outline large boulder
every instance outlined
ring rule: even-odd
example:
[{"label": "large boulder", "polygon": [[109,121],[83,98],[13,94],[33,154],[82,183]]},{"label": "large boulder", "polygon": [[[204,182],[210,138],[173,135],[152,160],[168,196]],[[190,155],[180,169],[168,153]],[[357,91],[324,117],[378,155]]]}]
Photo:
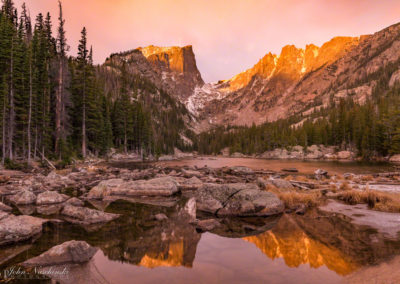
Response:
[{"label": "large boulder", "polygon": [[328,177],[328,172],[326,170],[320,169],[318,169],[314,172],[316,179],[320,180],[319,179]]},{"label": "large boulder", "polygon": [[400,163],[400,154],[396,154],[398,155],[392,155],[394,156],[390,157],[389,161],[395,163]]},{"label": "large boulder", "polygon": [[250,168],[243,166],[232,166],[234,167],[230,167],[229,169],[232,174],[239,175],[250,175],[254,174],[254,171]]},{"label": "large boulder", "polygon": [[46,205],[42,205],[38,206],[35,208],[37,213],[43,215],[50,215],[59,214],[59,213],[63,207],[64,204],[60,203],[56,204]]},{"label": "large boulder", "polygon": [[290,156],[287,150],[285,149],[281,149],[277,148],[272,151],[269,151],[265,152],[259,156],[260,158],[269,159],[290,159]]},{"label": "large boulder", "polygon": [[235,158],[244,158],[247,156],[245,155],[244,154],[239,152],[235,152],[234,154],[233,152],[230,156],[230,157]]},{"label": "large boulder", "polygon": [[91,209],[84,207],[79,207],[71,205],[66,205],[63,209],[61,213],[62,215],[66,216],[66,220],[73,223],[84,225],[88,225],[100,223],[105,223],[113,220],[119,217],[121,215],[117,214],[108,213],[97,210]]},{"label": "large boulder", "polygon": [[215,214],[219,216],[268,216],[282,213],[284,209],[284,205],[276,195],[272,193],[259,190],[257,184],[245,184],[241,183],[231,184],[214,184],[206,183],[196,194],[197,206],[198,210]]},{"label": "large boulder", "polygon": [[52,248],[38,256],[30,259],[22,263],[23,266],[28,267],[34,267],[43,266],[41,267],[52,266],[70,264],[81,264],[87,262],[94,256],[97,251],[97,248],[94,248],[84,241],[78,241],[72,240],[56,246]]},{"label": "large boulder", "polygon": [[277,179],[270,179],[266,182],[268,182],[274,186],[278,188],[287,189],[292,189],[294,188],[292,184],[288,181],[283,179],[275,178]]},{"label": "large boulder", "polygon": [[68,200],[67,200],[65,204],[74,205],[72,206],[82,207],[84,206],[84,202],[81,200],[75,197],[72,198]]},{"label": "large boulder", "polygon": [[90,199],[101,199],[108,195],[121,196],[133,197],[140,196],[170,196],[178,192],[177,184],[173,178],[169,177],[161,177],[148,180],[125,181],[118,179],[110,180],[101,182],[89,192],[87,197]]},{"label": "large boulder", "polygon": [[69,199],[69,196],[62,194],[59,193],[55,191],[46,191],[37,195],[36,204],[39,205],[46,205],[62,203]]},{"label": "large boulder", "polygon": [[9,206],[1,202],[0,203],[0,210],[6,212],[11,212],[12,210],[13,209]]},{"label": "large boulder", "polygon": [[337,153],[337,155],[338,159],[347,160],[352,159],[354,157],[354,153],[349,151],[341,151]]},{"label": "large boulder", "polygon": [[307,148],[307,153],[305,157],[307,159],[319,159],[323,157],[323,153],[319,150],[321,149],[316,145],[312,145]]},{"label": "large boulder", "polygon": [[10,201],[15,204],[18,205],[23,205],[34,204],[36,201],[36,195],[32,192],[28,190],[23,190],[14,195],[15,196],[10,197]]},{"label": "large boulder", "polygon": [[182,172],[183,176],[187,178],[196,177],[198,178],[202,176],[202,173],[198,171],[192,170],[188,170],[182,169]]},{"label": "large boulder", "polygon": [[198,190],[201,186],[202,188],[203,183],[200,179],[194,176],[195,177],[189,178],[191,179],[179,178],[175,178],[175,180],[177,183],[178,189],[182,191],[194,190]]},{"label": "large boulder", "polygon": [[102,199],[107,196],[110,195],[111,191],[119,186],[124,183],[125,183],[124,180],[120,179],[108,179],[110,180],[106,180],[102,181],[96,186],[91,189],[87,195],[88,200],[89,199]]},{"label": "large boulder", "polygon": [[0,211],[0,220],[4,219],[9,216],[9,213],[8,212]]},{"label": "large boulder", "polygon": [[291,149],[292,152],[302,152],[304,151],[304,147],[299,145],[295,146],[294,145]]},{"label": "large boulder", "polygon": [[30,216],[22,215],[18,216],[12,215],[8,215],[7,217],[0,220],[0,245],[10,244],[31,239],[33,237],[39,235],[42,231],[42,226],[47,220]]}]

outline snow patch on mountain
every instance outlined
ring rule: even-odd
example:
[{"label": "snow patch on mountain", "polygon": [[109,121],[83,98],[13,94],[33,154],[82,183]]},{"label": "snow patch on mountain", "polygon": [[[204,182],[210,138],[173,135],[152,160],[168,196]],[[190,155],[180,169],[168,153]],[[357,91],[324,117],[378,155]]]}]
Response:
[{"label": "snow patch on mountain", "polygon": [[220,100],[224,98],[228,94],[218,91],[218,83],[207,83],[202,86],[197,86],[194,90],[192,95],[186,100],[185,104],[190,113],[197,116],[200,110],[204,108],[207,102],[214,100]]}]

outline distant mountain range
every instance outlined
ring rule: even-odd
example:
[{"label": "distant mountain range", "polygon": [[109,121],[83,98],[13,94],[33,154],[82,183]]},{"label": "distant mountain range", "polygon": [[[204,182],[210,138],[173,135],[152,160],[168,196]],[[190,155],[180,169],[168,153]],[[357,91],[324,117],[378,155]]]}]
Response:
[{"label": "distant mountain range", "polygon": [[[213,83],[204,83],[196,64],[192,46],[178,47],[162,47],[150,46],[112,55],[105,61],[109,66],[111,62],[124,62],[130,74],[143,76],[168,93],[187,108],[193,119],[189,120],[192,128],[198,133],[216,125],[244,125],[259,124],[300,114],[306,117],[322,107],[327,107],[333,101],[351,96],[356,103],[363,104],[371,94],[377,82],[373,75],[383,70],[390,64],[396,64],[400,57],[400,24],[395,24],[372,35],[365,35],[358,37],[336,37],[319,47],[312,44],[303,49],[290,45],[283,47],[280,55],[268,53],[251,68],[229,79]],[[400,76],[400,72],[394,71],[390,83],[394,84]]]}]

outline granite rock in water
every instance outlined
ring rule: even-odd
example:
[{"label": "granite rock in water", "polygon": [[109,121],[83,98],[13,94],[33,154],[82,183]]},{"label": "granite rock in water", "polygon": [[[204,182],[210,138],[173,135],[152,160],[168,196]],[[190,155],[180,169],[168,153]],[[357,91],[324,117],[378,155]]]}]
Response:
[{"label": "granite rock in water", "polygon": [[220,222],[219,222],[215,219],[207,219],[205,220],[200,220],[196,222],[196,229],[202,232],[209,231],[210,231],[216,228],[217,227],[221,226]]},{"label": "granite rock in water", "polygon": [[0,220],[0,245],[5,245],[27,240],[35,236],[40,234],[42,231],[42,226],[47,220],[42,219],[30,216],[23,215],[19,216],[9,215],[4,218]]},{"label": "granite rock in water", "polygon": [[78,241],[72,240],[56,246],[52,248],[38,256],[28,260],[22,264],[27,267],[40,266],[48,266],[70,264],[79,264],[87,262],[92,258],[97,251],[97,248],[94,248],[84,241]]},{"label": "granite rock in water", "polygon": [[28,190],[23,190],[14,195],[15,196],[10,197],[10,201],[15,204],[18,205],[25,205],[32,204],[36,202],[36,195],[32,192]]},{"label": "granite rock in water", "polygon": [[138,196],[170,196],[178,192],[177,182],[173,178],[169,177],[161,177],[148,180],[124,181],[121,179],[115,179],[103,181],[89,191],[87,198],[91,199],[101,199],[109,195],[133,197]]},{"label": "granite rock in water", "polygon": [[257,184],[245,184],[241,183],[231,184],[216,184],[206,183],[196,194],[197,206],[198,210],[215,214],[219,216],[268,216],[282,213],[284,209],[284,206],[281,200],[273,193],[259,190]]},{"label": "granite rock in water", "polygon": [[108,213],[97,210],[87,208],[83,207],[79,207],[71,205],[66,205],[60,214],[66,216],[67,221],[78,224],[87,225],[99,223],[105,223],[113,220],[119,217],[121,215],[117,214]]},{"label": "granite rock in water", "polygon": [[41,193],[37,196],[36,203],[38,205],[46,205],[62,203],[69,199],[69,198],[67,195],[61,194],[55,191],[46,191],[42,193]]}]

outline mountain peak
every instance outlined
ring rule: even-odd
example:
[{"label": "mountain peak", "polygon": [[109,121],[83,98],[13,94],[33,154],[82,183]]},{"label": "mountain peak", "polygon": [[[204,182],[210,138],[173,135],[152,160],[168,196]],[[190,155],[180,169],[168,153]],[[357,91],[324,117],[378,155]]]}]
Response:
[{"label": "mountain peak", "polygon": [[140,74],[156,84],[156,86],[162,87],[172,95],[175,95],[181,101],[185,101],[193,92],[196,87],[205,84],[197,67],[192,45],[188,45],[181,47],[177,46],[163,47],[152,45],[144,47],[139,47],[133,50],[111,55],[109,60],[121,63],[124,62],[128,64],[129,72],[133,74]]},{"label": "mountain peak", "polygon": [[197,69],[195,57],[192,46],[190,45],[185,46],[181,47],[178,46],[162,47],[150,45],[146,47],[139,47],[138,49],[146,58],[150,62],[157,68],[166,68],[172,71],[183,73],[195,73],[196,77],[202,81],[200,73]]}]

